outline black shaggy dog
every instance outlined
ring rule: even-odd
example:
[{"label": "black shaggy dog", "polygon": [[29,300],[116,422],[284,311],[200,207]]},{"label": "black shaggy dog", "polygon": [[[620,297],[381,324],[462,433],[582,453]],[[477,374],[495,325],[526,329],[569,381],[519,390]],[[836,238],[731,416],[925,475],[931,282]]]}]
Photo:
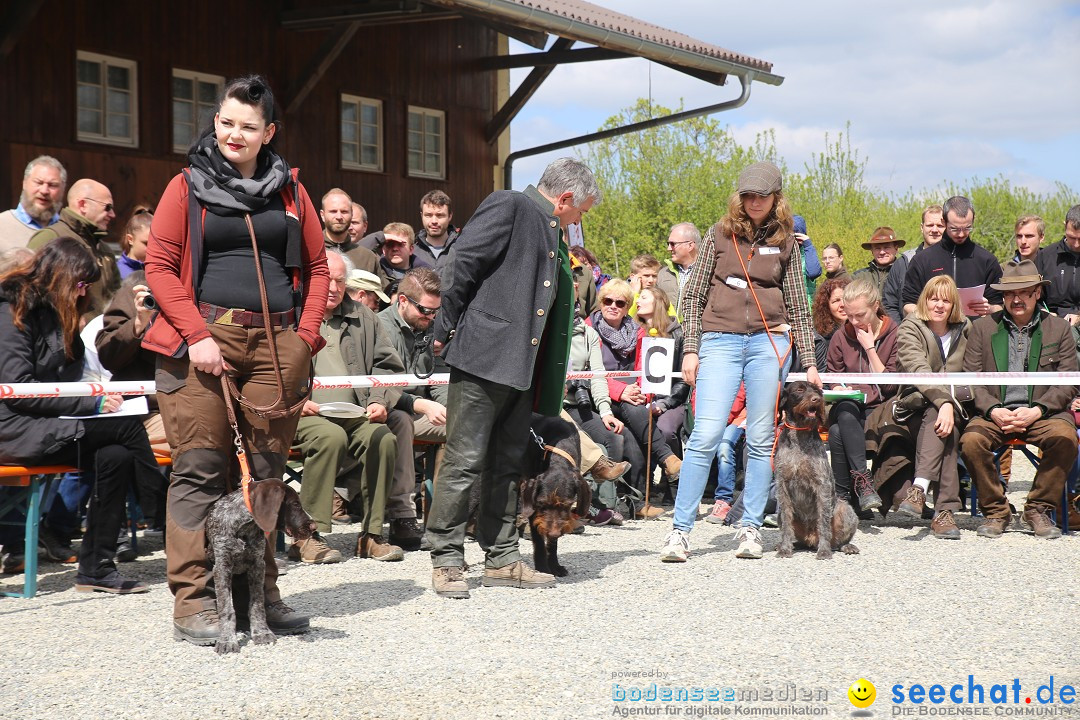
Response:
[{"label": "black shaggy dog", "polygon": [[822,391],[811,383],[798,381],[786,386],[781,399],[781,407],[784,417],[777,442],[774,472],[780,521],[781,536],[777,557],[792,557],[794,541],[817,549],[817,559],[831,559],[834,548],[849,554],[859,553],[858,548],[851,543],[859,520],[847,501],[836,502],[832,476],[824,445],[819,434],[819,426],[823,420],[824,406]]},{"label": "black shaggy dog", "polygon": [[297,540],[308,539],[317,529],[316,524],[303,509],[297,492],[280,480],[268,479],[250,483],[249,490],[252,509],[250,513],[240,489],[223,496],[212,505],[205,523],[208,560],[212,563],[220,632],[215,649],[220,654],[240,651],[236,635],[236,613],[233,605],[232,576],[243,573],[247,575],[251,640],[256,644],[275,643],[276,638],[267,625],[264,590],[265,555],[267,543],[265,532],[284,531]]},{"label": "black shaggy dog", "polygon": [[527,474],[521,483],[520,515],[529,521],[536,570],[564,578],[568,573],[567,569],[559,564],[557,554],[558,539],[563,535],[572,533],[578,527],[578,521],[571,509],[576,505],[578,517],[587,515],[591,500],[591,489],[580,473],[580,443],[575,426],[557,417],[547,417],[534,414],[531,425],[536,435],[543,439],[544,444],[554,449],[542,450],[536,442],[530,442],[525,465]]}]

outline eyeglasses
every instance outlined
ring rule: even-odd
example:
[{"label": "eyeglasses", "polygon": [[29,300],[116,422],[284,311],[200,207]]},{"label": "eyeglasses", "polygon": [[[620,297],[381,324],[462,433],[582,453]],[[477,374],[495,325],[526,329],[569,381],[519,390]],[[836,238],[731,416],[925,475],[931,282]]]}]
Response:
[{"label": "eyeglasses", "polygon": [[89,200],[102,205],[105,212],[113,212],[114,208],[114,204],[110,202],[106,202],[95,199],[94,198],[86,197],[85,200]]},{"label": "eyeglasses", "polygon": [[952,225],[951,224],[946,226],[948,231],[953,234],[970,234],[973,228],[972,224],[963,227]]},{"label": "eyeglasses", "polygon": [[384,241],[384,246],[393,248],[394,247],[404,247],[408,244],[405,242],[388,239]]},{"label": "eyeglasses", "polygon": [[78,281],[76,284],[76,288],[80,290],[86,288],[92,287],[93,282],[83,281]]},{"label": "eyeglasses", "polygon": [[423,305],[409,296],[403,294],[400,295],[410,302],[422,315],[429,316],[434,316],[439,310],[439,308],[431,308]]},{"label": "eyeglasses", "polygon": [[148,215],[153,216],[154,212],[152,209],[146,208],[139,208],[133,212],[133,216],[141,215],[145,214]]},{"label": "eyeglasses", "polygon": [[674,249],[676,246],[693,242],[694,241],[682,241],[672,242],[670,241],[666,243],[668,249]]},{"label": "eyeglasses", "polygon": [[622,299],[618,299],[609,297],[606,297],[601,300],[601,303],[605,306],[611,306],[613,305],[617,308],[621,309],[625,308],[628,304],[626,300]]},{"label": "eyeglasses", "polygon": [[1030,288],[1026,290],[1004,291],[1002,293],[1004,297],[1018,297],[1026,299],[1033,297],[1038,287]]}]

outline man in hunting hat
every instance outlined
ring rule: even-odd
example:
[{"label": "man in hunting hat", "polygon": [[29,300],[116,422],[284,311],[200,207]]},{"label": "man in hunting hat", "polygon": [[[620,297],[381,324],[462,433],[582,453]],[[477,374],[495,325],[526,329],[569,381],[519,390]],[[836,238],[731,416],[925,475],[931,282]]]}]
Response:
[{"label": "man in hunting hat", "polygon": [[[1056,507],[1068,475],[1077,458],[1076,426],[1068,407],[1077,390],[1073,385],[1010,385],[973,387],[975,411],[961,438],[960,450],[966,466],[976,482],[980,507],[987,519],[977,530],[979,537],[998,538],[1011,521],[1010,507],[994,464],[994,450],[1016,438],[1040,448],[1043,454],[1021,517],[1039,538],[1053,539],[1062,535],[1046,514]],[[1004,296],[1004,309],[975,320],[970,332],[963,365],[965,372],[1077,372],[1076,347],[1067,321],[1038,308],[1046,284],[1031,260],[1008,262],[999,283],[990,286]]]},{"label": "man in hunting hat", "polygon": [[880,294],[882,293],[884,285],[898,254],[898,250],[904,245],[904,241],[897,239],[895,232],[891,227],[883,226],[877,228],[868,242],[862,243],[861,247],[871,251],[872,258],[867,267],[857,270],[854,274],[854,278],[865,277],[873,282]]}]

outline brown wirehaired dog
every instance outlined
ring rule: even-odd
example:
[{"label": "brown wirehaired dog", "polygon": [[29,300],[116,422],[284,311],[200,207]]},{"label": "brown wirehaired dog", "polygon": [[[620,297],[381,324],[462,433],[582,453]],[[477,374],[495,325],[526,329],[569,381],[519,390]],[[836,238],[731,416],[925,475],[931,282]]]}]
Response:
[{"label": "brown wirehaired dog", "polygon": [[251,641],[256,644],[275,643],[276,637],[267,626],[264,591],[265,554],[267,543],[266,533],[283,530],[298,541],[309,538],[318,528],[303,508],[297,492],[279,479],[267,479],[251,483],[249,490],[252,510],[248,512],[242,490],[238,489],[220,498],[212,505],[206,520],[207,558],[212,563],[220,632],[215,649],[220,654],[240,651],[236,635],[236,614],[233,603],[232,576],[246,572],[248,591]]},{"label": "brown wirehaired dog", "polygon": [[526,460],[527,476],[521,481],[520,504],[520,515],[528,520],[534,551],[535,570],[563,577],[569,573],[558,561],[557,553],[558,539],[563,535],[572,533],[578,526],[578,517],[587,515],[591,500],[591,489],[580,473],[580,443],[575,426],[557,417],[547,417],[534,414],[531,424],[534,432],[548,448],[542,451],[537,443],[530,442]]},{"label": "brown wirehaired dog", "polygon": [[780,428],[774,460],[774,473],[780,519],[781,539],[777,551],[777,557],[792,557],[794,541],[816,550],[818,559],[830,559],[835,548],[847,554],[858,554],[858,548],[851,543],[859,520],[847,501],[836,502],[833,479],[824,445],[819,434],[819,427],[824,419],[824,403],[822,391],[811,383],[798,381],[786,386],[781,399],[784,421]]}]

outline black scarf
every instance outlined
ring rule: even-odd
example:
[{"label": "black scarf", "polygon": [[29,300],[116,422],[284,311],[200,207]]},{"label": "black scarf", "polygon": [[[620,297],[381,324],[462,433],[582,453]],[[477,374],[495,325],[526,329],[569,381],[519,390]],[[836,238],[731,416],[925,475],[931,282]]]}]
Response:
[{"label": "black scarf", "polygon": [[263,207],[284,188],[291,178],[290,168],[284,159],[268,146],[263,146],[259,152],[255,174],[251,179],[244,179],[234,167],[221,154],[214,135],[210,133],[202,137],[189,156],[191,178],[190,189],[203,207],[217,215],[232,215],[238,213],[251,213]]}]

